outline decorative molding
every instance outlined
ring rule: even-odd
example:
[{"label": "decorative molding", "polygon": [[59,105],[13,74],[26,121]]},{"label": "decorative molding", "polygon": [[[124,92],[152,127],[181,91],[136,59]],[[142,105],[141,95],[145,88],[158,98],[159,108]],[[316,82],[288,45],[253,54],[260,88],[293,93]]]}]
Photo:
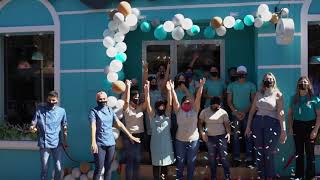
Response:
[{"label": "decorative molding", "polygon": [[257,69],[300,69],[301,67],[301,65],[262,65],[257,67],[259,68]]},{"label": "decorative molding", "polygon": [[[259,36],[257,37],[276,37],[276,33],[261,33],[257,35]],[[294,32],[294,36],[299,36],[303,35],[299,32],[295,33]]]},{"label": "decorative molding", "polygon": [[103,42],[103,39],[87,39],[83,40],[69,40],[59,42],[62,44],[73,44],[88,43],[92,43]]},{"label": "decorative molding", "polygon": [[38,148],[37,143],[36,141],[6,141],[0,140],[0,149],[13,150],[39,150],[39,146]]},{"label": "decorative molding", "polygon": [[100,72],[104,72],[104,69],[72,69],[68,70],[62,70],[59,72],[64,73],[93,73]]}]

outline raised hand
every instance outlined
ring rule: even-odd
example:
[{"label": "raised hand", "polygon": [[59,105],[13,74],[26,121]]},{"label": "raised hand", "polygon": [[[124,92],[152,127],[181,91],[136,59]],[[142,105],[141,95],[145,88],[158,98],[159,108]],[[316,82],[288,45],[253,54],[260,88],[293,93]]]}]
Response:
[{"label": "raised hand", "polygon": [[206,82],[206,78],[204,78],[200,79],[200,83],[199,81],[200,85],[200,86],[204,86],[205,82]]},{"label": "raised hand", "polygon": [[148,70],[148,63],[146,63],[148,62],[144,63],[143,68],[143,69],[146,73]]},{"label": "raised hand", "polygon": [[171,85],[169,81],[166,82],[166,87],[167,91],[170,91],[171,89]]},{"label": "raised hand", "polygon": [[150,84],[151,83],[147,80],[144,86],[144,92],[147,93],[149,92]]},{"label": "raised hand", "polygon": [[173,91],[175,87],[174,82],[175,81],[170,80],[171,91],[172,89]]},{"label": "raised hand", "polygon": [[131,87],[132,82],[130,81],[132,80],[126,80],[125,83],[127,87]]}]

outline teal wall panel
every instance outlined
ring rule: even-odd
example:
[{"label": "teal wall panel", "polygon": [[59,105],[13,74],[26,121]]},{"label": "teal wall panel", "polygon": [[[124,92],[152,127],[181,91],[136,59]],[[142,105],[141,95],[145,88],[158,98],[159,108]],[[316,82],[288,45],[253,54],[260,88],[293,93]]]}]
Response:
[{"label": "teal wall panel", "polygon": [[0,12],[0,27],[6,27],[27,26],[54,25],[51,15],[48,10],[41,2],[34,0],[33,1],[27,0],[11,0]]},{"label": "teal wall panel", "polygon": [[320,1],[318,0],[312,0],[312,2],[309,8],[309,14],[320,14]]},{"label": "teal wall panel", "polygon": [[276,37],[272,36],[274,37],[257,37],[256,42],[257,43],[255,48],[257,49],[256,56],[257,54],[256,59],[257,65],[295,65],[300,64],[300,36],[294,36],[294,39],[292,43],[288,45],[278,45],[276,42]]},{"label": "teal wall panel", "polygon": [[62,44],[61,47],[61,68],[62,70],[67,69],[102,69],[109,63],[111,59],[106,55],[106,49],[103,45],[102,42],[95,42],[93,43],[88,43],[66,44]]}]

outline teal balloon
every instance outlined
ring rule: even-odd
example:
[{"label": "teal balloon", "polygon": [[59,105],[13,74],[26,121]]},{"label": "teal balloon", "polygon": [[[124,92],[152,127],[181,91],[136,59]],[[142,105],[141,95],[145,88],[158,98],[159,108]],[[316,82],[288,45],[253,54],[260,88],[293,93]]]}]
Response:
[{"label": "teal balloon", "polygon": [[150,32],[151,28],[151,26],[149,22],[145,21],[140,24],[140,28],[142,32]]},{"label": "teal balloon", "polygon": [[167,32],[164,30],[163,25],[160,25],[155,29],[154,34],[155,38],[159,40],[163,40],[166,39],[167,35]]},{"label": "teal balloon", "polygon": [[246,15],[244,18],[244,24],[247,26],[252,26],[254,23],[254,16],[252,15]]},{"label": "teal balloon", "polygon": [[215,30],[211,27],[209,26],[205,28],[204,33],[205,38],[210,39],[214,37],[215,35]]},{"label": "teal balloon", "polygon": [[116,74],[118,74],[118,79],[120,80],[124,80],[125,78],[125,73],[122,71],[120,71]]},{"label": "teal balloon", "polygon": [[242,20],[241,19],[237,19],[235,22],[234,29],[237,30],[243,30],[244,28],[244,24]]},{"label": "teal balloon", "polygon": [[200,27],[197,25],[193,25],[191,29],[191,33],[194,35],[196,35],[200,33]]},{"label": "teal balloon", "polygon": [[123,63],[127,60],[127,55],[124,53],[119,53],[115,56],[115,60],[116,59]]}]

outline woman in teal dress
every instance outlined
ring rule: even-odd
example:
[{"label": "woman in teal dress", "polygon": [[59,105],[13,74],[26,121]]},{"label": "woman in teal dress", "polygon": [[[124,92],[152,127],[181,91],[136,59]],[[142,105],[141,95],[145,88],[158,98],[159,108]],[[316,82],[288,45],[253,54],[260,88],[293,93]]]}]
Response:
[{"label": "woman in teal dress", "polygon": [[148,80],[144,87],[145,97],[147,104],[147,110],[150,121],[151,131],[152,131],[151,138],[150,146],[152,163],[153,167],[153,175],[155,180],[167,179],[167,166],[173,164],[175,161],[172,143],[171,138],[171,134],[170,130],[171,126],[171,118],[170,120],[172,106],[172,102],[171,87],[170,82],[167,82],[166,86],[167,94],[167,101],[163,100],[157,100],[155,105],[151,105],[150,100],[150,95],[149,91],[150,83]]}]

